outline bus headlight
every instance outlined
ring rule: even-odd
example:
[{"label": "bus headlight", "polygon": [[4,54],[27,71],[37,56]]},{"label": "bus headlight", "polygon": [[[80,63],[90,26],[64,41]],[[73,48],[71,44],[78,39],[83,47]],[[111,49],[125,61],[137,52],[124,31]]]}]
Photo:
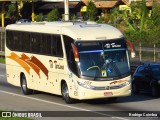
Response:
[{"label": "bus headlight", "polygon": [[120,85],[121,89],[123,87],[131,84],[131,81],[130,80],[126,82],[121,84]]},{"label": "bus headlight", "polygon": [[131,80],[130,80],[126,82],[126,85],[130,85],[131,84]]},{"label": "bus headlight", "polygon": [[80,81],[77,81],[78,85],[80,85],[82,87],[89,89],[94,89],[94,87],[89,84],[78,82]]}]

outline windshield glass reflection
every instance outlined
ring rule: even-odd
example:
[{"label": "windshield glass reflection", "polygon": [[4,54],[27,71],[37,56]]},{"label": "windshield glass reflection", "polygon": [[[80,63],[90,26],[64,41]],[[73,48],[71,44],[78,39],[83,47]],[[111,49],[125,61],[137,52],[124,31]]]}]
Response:
[{"label": "windshield glass reflection", "polygon": [[130,70],[129,60],[128,55],[126,43],[123,37],[119,39],[111,40],[97,41],[79,42],[76,43],[79,53],[79,58],[80,62],[79,66],[81,74],[81,76],[83,76],[95,78],[109,78],[118,77],[127,74],[129,74]]},{"label": "windshield glass reflection", "polygon": [[81,52],[80,55],[80,66],[81,74],[84,76],[99,78],[110,77],[114,77],[122,75],[129,72],[128,60],[127,59],[126,50],[121,49],[123,50],[107,51],[91,52],[89,51],[85,52]]}]

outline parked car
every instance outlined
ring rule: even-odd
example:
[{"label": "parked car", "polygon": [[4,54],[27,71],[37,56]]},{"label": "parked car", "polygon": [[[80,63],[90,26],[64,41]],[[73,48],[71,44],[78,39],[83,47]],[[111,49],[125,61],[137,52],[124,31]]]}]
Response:
[{"label": "parked car", "polygon": [[80,22],[83,21],[83,17],[77,17],[76,21]]},{"label": "parked car", "polygon": [[142,65],[138,66],[133,75],[132,86],[132,90],[134,94],[138,93],[143,90],[144,91],[151,92],[151,93],[153,97],[157,97],[160,93],[160,64],[150,64],[146,65]]},{"label": "parked car", "polygon": [[29,19],[20,19],[20,20],[16,22],[18,23],[30,23],[32,21]]}]

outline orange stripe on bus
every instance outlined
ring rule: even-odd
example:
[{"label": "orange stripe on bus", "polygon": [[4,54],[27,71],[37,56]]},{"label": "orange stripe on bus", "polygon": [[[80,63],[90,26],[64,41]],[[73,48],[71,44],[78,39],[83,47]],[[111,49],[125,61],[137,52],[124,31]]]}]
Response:
[{"label": "orange stripe on bus", "polygon": [[11,56],[7,56],[7,58],[9,58],[15,61],[19,64],[26,70],[29,75],[30,73],[30,68],[26,63],[26,62],[20,59],[19,60],[19,56],[13,52],[12,51]]},{"label": "orange stripe on bus", "polygon": [[30,59],[27,55],[23,54],[22,54],[20,58],[18,58],[23,60],[32,67],[32,68],[39,76],[40,78],[40,68],[36,65],[33,63],[27,60],[31,60]]},{"label": "orange stripe on bus", "polygon": [[32,56],[30,60],[26,60],[29,61],[33,63],[38,66],[47,77],[48,77],[48,70],[36,57]]},{"label": "orange stripe on bus", "polygon": [[22,56],[20,57],[16,54],[13,52],[12,51],[11,56],[6,56],[9,58],[17,62],[18,63],[30,74],[30,67],[29,66],[33,67],[32,68],[39,76],[40,78],[40,70],[42,70],[42,71],[48,78],[48,70],[37,58],[33,56],[30,58],[26,55],[24,54],[20,55]]}]

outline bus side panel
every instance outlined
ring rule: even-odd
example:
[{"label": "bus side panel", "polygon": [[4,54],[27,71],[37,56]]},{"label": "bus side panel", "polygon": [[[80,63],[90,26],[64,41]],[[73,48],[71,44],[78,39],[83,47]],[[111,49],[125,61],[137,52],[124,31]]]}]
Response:
[{"label": "bus side panel", "polygon": [[34,90],[37,90],[38,82],[37,80],[40,78],[37,76],[36,77],[34,71],[31,67],[29,75],[27,72],[24,72],[26,79],[27,83],[27,87]]},{"label": "bus side panel", "polygon": [[[58,77],[59,75],[60,85],[60,89],[59,87],[60,91],[62,86],[61,87],[61,82],[64,81],[65,81],[68,87],[69,92],[73,91],[72,90],[72,82],[70,81],[73,81],[69,78],[69,74],[62,73],[59,73]],[[60,92],[60,94],[61,94],[61,93]]]},{"label": "bus side panel", "polygon": [[6,67],[7,77],[7,81],[11,84],[15,85],[16,86],[20,86],[20,77],[21,73],[25,75],[27,83],[27,87],[31,89],[37,89],[37,79],[33,78],[33,69],[22,60],[20,59],[22,54],[21,52],[12,52],[6,49]]},{"label": "bus side panel", "polygon": [[25,72],[21,66],[14,61],[8,58],[6,58],[6,65],[7,77],[7,81],[11,84],[15,85],[16,86],[20,86],[20,75],[21,71],[23,73],[25,73]]},{"label": "bus side panel", "polygon": [[[8,65],[6,64],[7,78],[7,82],[11,84],[16,86],[20,86],[20,82],[18,81],[19,80],[15,81],[14,66],[12,65]],[[6,61],[7,61],[7,60],[6,59]]]},{"label": "bus side panel", "polygon": [[46,57],[45,60],[40,61],[43,63],[45,63],[45,65],[48,70],[48,78],[42,73],[41,75],[43,79],[39,79],[38,90],[42,91],[47,92],[58,95],[61,95],[61,82],[62,78],[64,80],[67,78],[63,75],[66,75],[68,70],[66,63],[66,60],[64,58],[54,57]]}]

